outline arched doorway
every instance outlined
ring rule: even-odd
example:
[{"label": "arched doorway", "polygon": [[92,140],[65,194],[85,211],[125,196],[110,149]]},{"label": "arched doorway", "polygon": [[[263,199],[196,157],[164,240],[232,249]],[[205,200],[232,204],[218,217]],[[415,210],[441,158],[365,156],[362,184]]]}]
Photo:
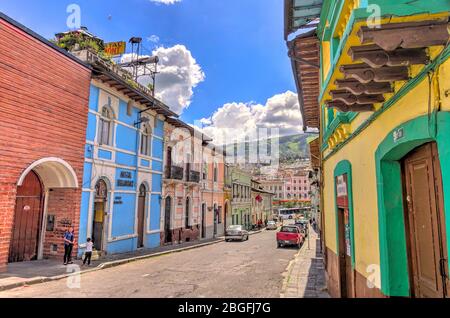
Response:
[{"label": "arched doorway", "polygon": [[436,143],[432,142],[416,148],[402,159],[405,204],[405,224],[407,243],[409,278],[411,282],[411,296],[424,298],[441,298],[450,296],[450,286],[446,268],[447,250],[446,231],[444,209],[441,167]]},{"label": "arched doorway", "polygon": [[141,248],[144,247],[145,219],[145,210],[146,198],[147,190],[145,185],[143,184],[142,183],[139,189],[138,206],[137,216],[138,236],[137,248]]},{"label": "arched doorway", "polygon": [[171,243],[172,241],[171,221],[171,210],[172,200],[170,196],[167,196],[165,200],[165,212],[164,221],[165,219],[164,225],[165,239],[165,243]]},{"label": "arched doorway", "polygon": [[15,213],[14,222],[13,233],[10,245],[9,257],[8,262],[17,262],[35,260],[38,258],[38,251],[43,214],[43,187],[39,177],[34,171],[30,171],[22,181],[21,185],[17,189]]},{"label": "arched doorway", "polygon": [[95,187],[94,211],[92,231],[92,239],[95,249],[100,251],[103,250],[103,242],[105,222],[105,216],[107,209],[107,204],[108,192],[107,185],[105,181],[101,179],[97,183]]}]

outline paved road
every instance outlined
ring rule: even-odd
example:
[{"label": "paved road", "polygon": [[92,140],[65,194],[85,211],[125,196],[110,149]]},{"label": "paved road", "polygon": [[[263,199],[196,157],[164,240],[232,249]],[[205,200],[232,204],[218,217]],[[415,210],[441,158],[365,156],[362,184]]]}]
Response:
[{"label": "paved road", "polygon": [[7,291],[0,292],[0,297],[189,297],[279,297],[283,281],[283,275],[289,263],[298,251],[296,248],[276,249],[275,231],[264,231],[259,234],[251,235],[248,242],[223,242],[200,248],[153,258],[123,265],[108,269],[87,273],[81,276],[80,288],[68,288],[66,279],[59,281],[19,288]]}]

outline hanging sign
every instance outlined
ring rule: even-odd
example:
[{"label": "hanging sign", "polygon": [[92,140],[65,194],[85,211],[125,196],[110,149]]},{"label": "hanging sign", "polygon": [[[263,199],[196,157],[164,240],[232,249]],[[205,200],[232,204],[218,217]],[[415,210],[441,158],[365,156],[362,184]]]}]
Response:
[{"label": "hanging sign", "polygon": [[121,41],[119,42],[114,42],[106,43],[105,46],[104,52],[109,55],[112,56],[118,56],[124,54],[126,49],[126,42]]},{"label": "hanging sign", "polygon": [[337,197],[342,197],[347,196],[347,185],[343,175],[339,176],[338,175],[336,182],[337,182],[336,187],[337,193]]}]

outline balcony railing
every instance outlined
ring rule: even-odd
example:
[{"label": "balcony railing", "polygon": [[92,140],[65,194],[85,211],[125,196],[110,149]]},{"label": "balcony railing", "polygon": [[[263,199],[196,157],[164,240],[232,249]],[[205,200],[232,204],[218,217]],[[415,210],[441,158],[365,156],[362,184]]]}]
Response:
[{"label": "balcony railing", "polygon": [[166,175],[165,173],[166,179],[180,180],[183,180],[184,170],[182,167],[175,166],[171,166],[166,169]]},{"label": "balcony railing", "polygon": [[200,172],[194,171],[192,170],[191,169],[187,175],[187,181],[190,182],[199,183],[200,181]]}]

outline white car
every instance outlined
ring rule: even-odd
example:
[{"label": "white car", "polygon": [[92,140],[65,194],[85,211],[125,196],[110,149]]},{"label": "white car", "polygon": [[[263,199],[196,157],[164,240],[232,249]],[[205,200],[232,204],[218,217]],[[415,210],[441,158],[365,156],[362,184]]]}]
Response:
[{"label": "white car", "polygon": [[242,225],[230,225],[226,230],[225,237],[225,239],[228,243],[228,241],[237,240],[244,241],[249,239],[249,235],[248,231],[246,231]]},{"label": "white car", "polygon": [[277,230],[278,226],[276,222],[274,221],[269,221],[268,220],[266,229],[269,230]]}]

